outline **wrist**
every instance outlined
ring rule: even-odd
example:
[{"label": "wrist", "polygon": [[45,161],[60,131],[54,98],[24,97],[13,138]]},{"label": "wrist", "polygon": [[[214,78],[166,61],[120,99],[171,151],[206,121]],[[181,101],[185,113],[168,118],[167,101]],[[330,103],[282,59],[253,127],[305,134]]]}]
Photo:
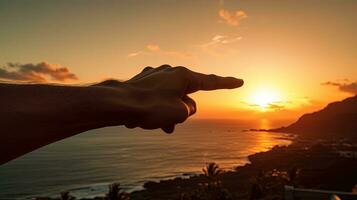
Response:
[{"label": "wrist", "polygon": [[84,98],[84,102],[80,109],[83,114],[87,114],[87,121],[97,128],[101,127],[110,126],[124,125],[131,124],[137,124],[140,118],[146,114],[145,109],[142,103],[143,98],[141,97],[142,93],[137,91],[137,89],[125,84],[121,84],[114,87],[105,87],[89,86],[87,89],[87,94]]}]

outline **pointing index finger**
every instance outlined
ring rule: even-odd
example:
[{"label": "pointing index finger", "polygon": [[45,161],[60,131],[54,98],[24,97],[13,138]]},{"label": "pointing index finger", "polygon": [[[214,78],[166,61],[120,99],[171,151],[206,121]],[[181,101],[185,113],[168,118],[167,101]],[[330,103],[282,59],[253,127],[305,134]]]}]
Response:
[{"label": "pointing index finger", "polygon": [[194,72],[192,72],[192,75],[189,87],[188,86],[189,89],[188,93],[192,93],[197,91],[200,90],[207,90],[228,89],[232,89],[240,87],[244,84],[244,80],[233,77],[223,77],[212,74],[208,75],[200,73]]}]

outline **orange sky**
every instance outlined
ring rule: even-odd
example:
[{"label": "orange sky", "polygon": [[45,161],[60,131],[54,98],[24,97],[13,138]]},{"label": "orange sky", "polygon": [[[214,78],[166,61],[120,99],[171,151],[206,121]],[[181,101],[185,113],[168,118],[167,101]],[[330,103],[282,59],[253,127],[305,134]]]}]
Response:
[{"label": "orange sky", "polygon": [[319,109],[329,102],[342,99],[354,94],[339,90],[336,86],[320,84],[329,81],[341,84],[349,84],[356,81],[357,69],[357,23],[357,1],[350,0],[340,1],[335,0],[315,1],[256,1],[252,0],[190,1],[108,1],[104,2],[87,0],[89,1],[30,1],[0,1],[0,64],[5,67],[7,63],[39,63],[44,61],[66,67],[79,79],[68,83],[83,83],[94,82],[109,78],[116,78],[124,80],[134,75],[147,65],[156,66],[166,63],[173,65],[183,65],[200,72],[239,77],[245,80],[245,87],[232,91],[200,92],[192,96],[198,101],[199,111],[196,117],[203,118],[295,118],[303,113]]}]

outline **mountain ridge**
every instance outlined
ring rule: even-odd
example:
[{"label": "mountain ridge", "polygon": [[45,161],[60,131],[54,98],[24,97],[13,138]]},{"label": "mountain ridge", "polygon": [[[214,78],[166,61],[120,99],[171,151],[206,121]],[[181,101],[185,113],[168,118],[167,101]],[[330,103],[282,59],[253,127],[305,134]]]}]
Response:
[{"label": "mountain ridge", "polygon": [[320,138],[333,137],[333,138],[338,137],[357,138],[357,95],[339,101],[330,103],[325,107],[318,111],[302,115],[297,121],[293,123],[288,126],[267,130],[274,132],[281,132],[292,133],[297,134],[303,136],[319,136]]}]

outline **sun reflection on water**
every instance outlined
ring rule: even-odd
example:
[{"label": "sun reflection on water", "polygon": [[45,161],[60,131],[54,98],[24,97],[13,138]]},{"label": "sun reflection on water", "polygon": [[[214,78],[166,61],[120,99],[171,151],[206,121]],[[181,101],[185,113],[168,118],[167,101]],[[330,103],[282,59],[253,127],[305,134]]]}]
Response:
[{"label": "sun reflection on water", "polygon": [[271,128],[271,124],[269,120],[265,118],[264,118],[260,120],[260,125],[259,123],[260,129],[270,129]]},{"label": "sun reflection on water", "polygon": [[[255,145],[251,146],[250,152],[259,152],[266,151],[273,147],[273,146],[277,144],[277,140],[279,140],[280,145],[286,145],[290,143],[290,140],[282,138],[285,136],[274,134],[276,133],[261,131],[255,131],[257,132],[252,132],[254,139],[251,141],[255,141]],[[268,119],[264,118],[259,121],[258,125],[259,129],[262,129],[267,130],[273,128],[274,126]]]}]

